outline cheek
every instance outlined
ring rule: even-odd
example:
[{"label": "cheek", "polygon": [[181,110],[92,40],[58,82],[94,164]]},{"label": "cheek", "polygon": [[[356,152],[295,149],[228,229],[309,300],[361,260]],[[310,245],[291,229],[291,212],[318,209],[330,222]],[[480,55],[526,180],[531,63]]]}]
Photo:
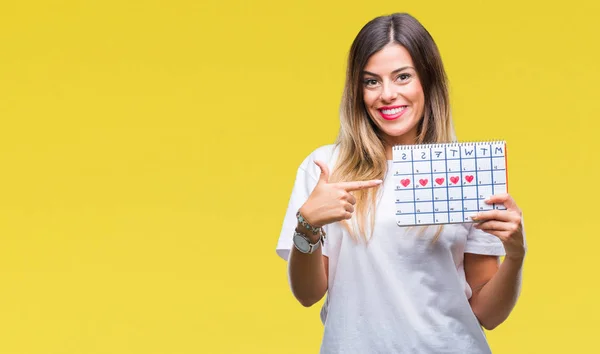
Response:
[{"label": "cheek", "polygon": [[410,94],[414,101],[422,101],[424,96],[423,90],[420,84],[420,83],[417,82],[410,86]]},{"label": "cheek", "polygon": [[422,89],[420,85],[415,85],[415,86],[411,92],[411,100],[417,105],[419,109],[423,109],[424,105],[424,94]]},{"label": "cheek", "polygon": [[377,94],[372,91],[365,90],[364,92],[363,90],[363,100],[367,109],[371,109],[373,104],[374,104],[377,99]]}]

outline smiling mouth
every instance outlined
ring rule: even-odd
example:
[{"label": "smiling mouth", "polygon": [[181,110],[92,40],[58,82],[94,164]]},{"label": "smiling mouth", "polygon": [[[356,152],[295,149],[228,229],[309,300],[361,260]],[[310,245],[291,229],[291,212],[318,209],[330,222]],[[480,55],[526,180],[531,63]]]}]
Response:
[{"label": "smiling mouth", "polygon": [[387,120],[393,120],[398,118],[403,115],[403,114],[409,106],[398,106],[392,108],[378,109],[382,118],[383,118]]}]

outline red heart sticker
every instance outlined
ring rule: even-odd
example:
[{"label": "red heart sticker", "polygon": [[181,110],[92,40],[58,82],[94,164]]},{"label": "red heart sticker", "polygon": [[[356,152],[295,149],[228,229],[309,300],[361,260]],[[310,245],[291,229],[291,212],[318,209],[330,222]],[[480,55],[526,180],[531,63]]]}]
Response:
[{"label": "red heart sticker", "polygon": [[403,179],[402,178],[401,183],[404,187],[407,187],[410,183],[410,179]]},{"label": "red heart sticker", "polygon": [[419,182],[422,186],[426,186],[428,182],[428,179],[420,179]]},{"label": "red heart sticker", "polygon": [[454,184],[458,183],[459,179],[459,177],[457,176],[453,176],[455,177],[450,177],[450,181]]},{"label": "red heart sticker", "polygon": [[465,176],[466,181],[469,183],[473,181],[474,177],[475,176],[470,175],[466,175],[468,176]]},{"label": "red heart sticker", "polygon": [[438,185],[442,185],[444,181],[444,178],[436,178],[435,180]]}]

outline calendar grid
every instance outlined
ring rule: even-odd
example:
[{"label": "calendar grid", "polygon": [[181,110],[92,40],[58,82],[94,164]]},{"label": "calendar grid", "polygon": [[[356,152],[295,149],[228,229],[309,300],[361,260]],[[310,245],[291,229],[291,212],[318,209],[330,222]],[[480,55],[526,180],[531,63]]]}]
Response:
[{"label": "calendar grid", "polygon": [[481,208],[479,204],[479,195],[480,197],[479,191],[480,177],[478,167],[478,157],[477,148],[475,148],[475,170],[476,188],[477,204],[476,209],[478,210],[482,209]]},{"label": "calendar grid", "polygon": [[433,206],[433,218],[435,221],[435,203],[434,188],[433,167],[433,154],[431,150],[429,152],[429,158],[431,173],[431,180],[430,182],[432,187],[431,190],[431,194]]},{"label": "calendar grid", "polygon": [[412,174],[413,194],[413,202],[414,204],[413,208],[414,214],[414,221],[415,225],[417,223],[416,212],[417,208],[416,207],[416,191],[414,187],[415,186],[414,181],[415,181],[414,174],[414,150],[411,150],[411,162]]},{"label": "calendar grid", "polygon": [[[446,185],[448,185],[449,177],[450,179],[449,175],[447,157],[447,152],[448,151],[444,150],[444,169],[446,173]],[[446,188],[446,200],[448,217],[448,221],[450,221],[450,209],[449,194],[449,190],[450,189]]]},{"label": "calendar grid", "polygon": [[[399,173],[396,173],[395,176],[412,176],[412,173],[403,174]],[[484,169],[480,171],[483,172],[491,172],[496,171],[498,170],[488,169]],[[490,185],[493,183],[489,183],[486,185]],[[467,172],[474,172],[472,171],[464,171]],[[457,160],[459,159],[454,159]]]},{"label": "calendar grid", "polygon": [[507,178],[505,141],[484,142],[408,145],[394,146],[393,151],[393,162],[396,197],[396,220],[399,226],[424,225],[471,222],[469,215],[480,210],[506,209],[502,204],[487,205],[483,200],[494,194],[507,190]]},{"label": "calendar grid", "polygon": [[[490,167],[492,170],[492,175],[493,173],[493,154],[490,150]],[[495,193],[494,188],[493,182],[492,184],[492,194],[494,194]],[[492,206],[493,210],[494,209],[496,208],[496,204],[494,203]]]},{"label": "calendar grid", "polygon": [[459,169],[460,173],[460,177],[461,199],[462,208],[461,209],[461,220],[464,220],[464,208],[465,210],[464,203],[464,184],[463,179],[464,181],[462,162],[462,149],[459,149],[459,156],[461,157],[459,161],[460,166]]}]

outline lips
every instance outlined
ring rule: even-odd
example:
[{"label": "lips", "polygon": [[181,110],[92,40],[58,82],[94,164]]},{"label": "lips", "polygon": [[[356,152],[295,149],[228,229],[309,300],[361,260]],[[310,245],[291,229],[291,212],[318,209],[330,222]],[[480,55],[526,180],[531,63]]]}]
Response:
[{"label": "lips", "polygon": [[403,115],[406,111],[408,107],[409,106],[403,105],[401,106],[392,106],[382,107],[378,109],[379,112],[382,118],[386,120],[393,120],[397,119]]}]

